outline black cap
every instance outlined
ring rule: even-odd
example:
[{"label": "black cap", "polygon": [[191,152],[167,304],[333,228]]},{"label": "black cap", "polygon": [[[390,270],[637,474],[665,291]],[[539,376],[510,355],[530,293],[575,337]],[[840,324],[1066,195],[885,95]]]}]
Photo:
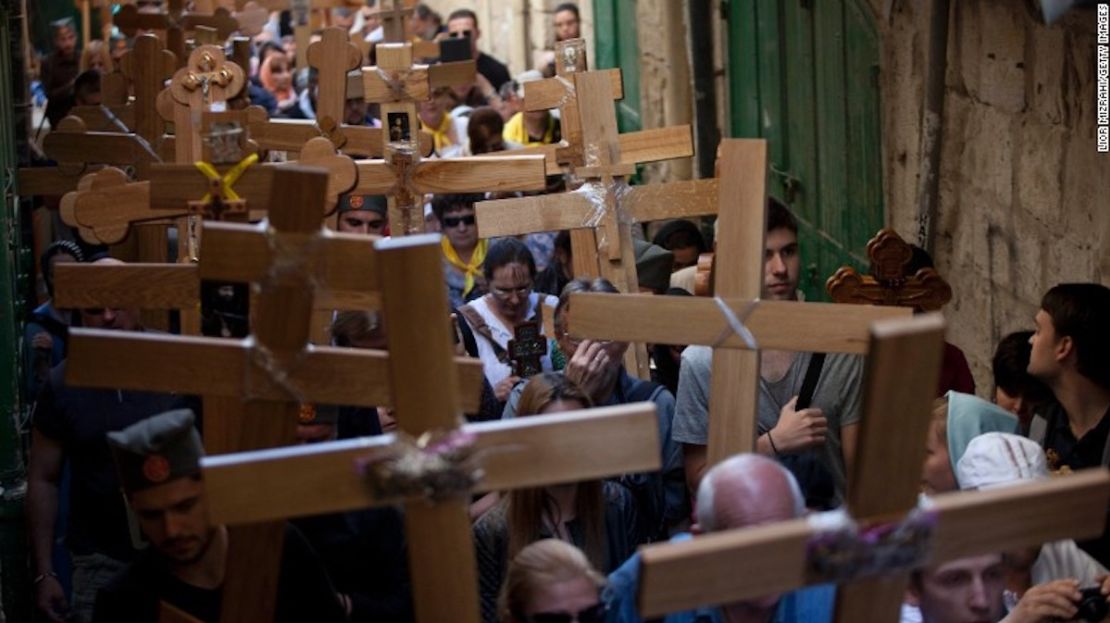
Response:
[{"label": "black cap", "polygon": [[345,194],[339,197],[338,208],[339,213],[344,213],[354,211],[372,211],[384,217],[387,215],[388,206],[386,197],[381,195],[367,195]]},{"label": "black cap", "polygon": [[130,493],[162,484],[177,478],[194,475],[200,471],[200,460],[204,455],[204,448],[199,434],[194,425],[195,416],[190,409],[180,409],[159,414],[134,424],[120,431],[107,433],[107,438],[114,455],[122,487]]}]

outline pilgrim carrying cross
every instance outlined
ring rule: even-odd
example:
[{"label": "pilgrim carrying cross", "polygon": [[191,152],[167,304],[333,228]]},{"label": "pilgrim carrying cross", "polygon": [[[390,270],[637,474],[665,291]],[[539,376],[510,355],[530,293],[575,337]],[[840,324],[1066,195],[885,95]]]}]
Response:
[{"label": "pilgrim carrying cross", "polygon": [[847,506],[857,525],[840,511],[761,526],[712,533],[681,543],[642,547],[642,570],[639,600],[641,615],[649,617],[709,604],[725,604],[824,582],[840,583],[836,616],[839,621],[896,621],[911,570],[957,558],[1005,551],[1069,537],[1078,538],[1100,534],[1110,493],[1110,471],[1097,469],[1043,482],[988,491],[943,494],[914,511],[925,451],[931,404],[943,348],[943,321],[937,314],[874,323],[871,333],[859,454],[852,473]]}]

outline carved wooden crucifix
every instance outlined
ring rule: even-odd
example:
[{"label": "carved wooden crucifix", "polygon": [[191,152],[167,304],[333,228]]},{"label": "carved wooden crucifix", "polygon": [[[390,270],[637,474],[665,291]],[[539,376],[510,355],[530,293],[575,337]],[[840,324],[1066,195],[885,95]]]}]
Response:
[{"label": "carved wooden crucifix", "polygon": [[[377,255],[366,237],[336,235],[320,230],[319,211],[304,209],[322,201],[327,186],[327,173],[308,167],[292,167],[275,175],[267,220],[258,225],[206,223],[206,251],[199,264],[200,278],[256,284],[257,300],[249,339],[234,340],[120,333],[111,331],[76,330],[71,336],[67,382],[76,386],[113,387],[182,392],[226,397],[216,415],[205,411],[205,424],[219,426],[227,436],[222,447],[244,450],[292,444],[301,403],[409,406],[388,386],[389,370],[397,367],[383,352],[308,346],[308,329],[316,286],[342,273],[355,274],[388,292],[397,285],[388,280],[412,274]],[[243,527],[232,532],[221,620],[271,620],[283,530],[280,522]],[[481,378],[481,363],[448,358],[437,364],[437,379],[451,379],[453,405],[479,397]],[[389,328],[390,337],[408,332],[418,340],[441,325],[445,337],[449,328],[447,314],[415,316],[402,306],[392,310],[387,296],[386,316],[398,319]],[[460,395],[458,365],[474,370],[464,377],[468,384]],[[441,282],[415,279],[427,289],[442,288]],[[411,390],[426,395],[442,395],[407,383]],[[421,351],[428,345],[422,341],[411,351]]]},{"label": "carved wooden crucifix", "polygon": [[[961,557],[1006,551],[1069,537],[1078,538],[1100,534],[1110,493],[1110,473],[1102,469],[1037,483],[987,491],[943,494],[911,515],[916,505],[932,399],[943,346],[943,321],[937,316],[875,322],[871,337],[859,453],[851,478],[847,510],[858,525],[838,532],[804,519],[707,534],[689,542],[643,547],[639,608],[645,618],[711,604],[726,604],[817,583],[839,583],[836,616],[839,621],[896,621],[911,570]],[[905,537],[869,542],[863,535],[887,532]]]},{"label": "carved wooden crucifix", "polygon": [[[401,437],[419,439],[432,434],[431,444],[414,447],[393,435],[263,452],[207,458],[202,463],[213,521],[233,525],[403,502],[417,622],[479,622],[478,591],[471,524],[466,512],[471,492],[493,491],[600,478],[616,474],[659,469],[658,434],[653,404],[641,403],[570,413],[460,426],[450,326],[442,320],[448,315],[438,234],[376,241],[386,318],[404,319],[388,324],[390,380]],[[423,456],[451,461],[451,452],[438,452],[436,445],[454,445],[457,453],[473,459],[437,473],[441,476],[457,475],[454,486],[438,487],[421,474],[407,484],[393,466],[395,458]],[[424,379],[436,379],[437,391],[429,391]],[[270,487],[284,482],[285,491],[277,496]],[[274,480],[280,473],[297,477]]]},{"label": "carved wooden crucifix", "polygon": [[843,267],[827,280],[826,289],[835,302],[881,305],[905,306],[924,311],[938,311],[952,299],[952,292],[948,283],[932,268],[922,268],[912,275],[906,275],[906,268],[912,260],[913,250],[894,230],[885,228],[868,242],[867,251],[871,264],[870,274],[861,276],[852,267]]}]

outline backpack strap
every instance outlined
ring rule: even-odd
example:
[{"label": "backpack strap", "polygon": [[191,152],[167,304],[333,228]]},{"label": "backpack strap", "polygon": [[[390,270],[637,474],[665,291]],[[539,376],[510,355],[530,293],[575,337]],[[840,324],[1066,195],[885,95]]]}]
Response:
[{"label": "backpack strap", "polygon": [[[464,344],[468,353],[475,357],[478,356],[477,344],[474,338],[474,334],[482,335],[489,342],[499,362],[508,363],[510,354],[496,342],[488,325],[478,312],[469,304],[465,304],[457,308],[457,312],[463,318],[464,322],[460,323],[460,330],[463,334]],[[463,324],[468,325],[465,329],[461,328]]]},{"label": "backpack strap", "polygon": [[815,390],[820,377],[824,362],[826,357],[826,353],[813,353],[809,363],[807,369],[795,408],[797,410],[801,410],[807,408],[811,405]]}]

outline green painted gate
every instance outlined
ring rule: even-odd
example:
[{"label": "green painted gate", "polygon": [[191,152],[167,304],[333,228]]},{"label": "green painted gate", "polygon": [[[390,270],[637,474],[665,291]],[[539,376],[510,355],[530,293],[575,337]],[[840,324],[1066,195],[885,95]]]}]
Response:
[{"label": "green painted gate", "polygon": [[731,0],[728,6],[729,50],[729,74],[731,136],[768,138],[771,169],[767,192],[788,204],[799,218],[802,259],[801,287],[809,300],[825,300],[824,281],[845,263],[866,269],[866,243],[883,224],[880,113],[878,81],[880,41],[867,0]]},{"label": "green painted gate", "polygon": [[622,68],[624,98],[617,104],[618,124],[620,132],[636,131],[642,129],[640,94],[640,63],[636,9],[637,0],[594,0],[595,38],[596,59],[590,61],[596,69]]}]

